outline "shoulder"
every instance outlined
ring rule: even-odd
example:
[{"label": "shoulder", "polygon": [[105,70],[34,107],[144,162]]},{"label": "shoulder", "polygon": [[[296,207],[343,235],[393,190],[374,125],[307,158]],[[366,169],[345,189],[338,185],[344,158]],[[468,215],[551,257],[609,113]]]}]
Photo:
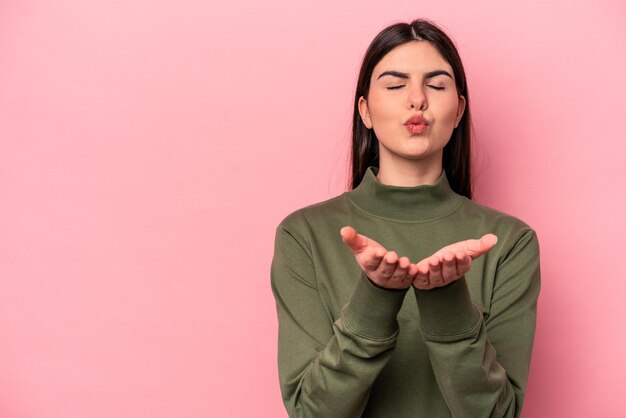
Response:
[{"label": "shoulder", "polygon": [[496,235],[502,256],[508,254],[514,247],[518,247],[532,242],[538,247],[538,241],[537,234],[533,227],[524,220],[517,216],[474,201],[467,198],[464,207],[465,216],[486,226],[485,230]]},{"label": "shoulder", "polygon": [[525,221],[517,216],[472,200],[466,198],[464,209],[465,215],[471,218],[476,218],[489,224],[493,227],[524,232],[533,228]]},{"label": "shoulder", "polygon": [[318,202],[310,204],[292,211],[285,215],[279,223],[278,227],[282,227],[294,231],[300,231],[325,220],[327,220],[331,217],[341,216],[341,213],[346,211],[346,191],[340,195]]},{"label": "shoulder", "polygon": [[520,236],[534,231],[531,225],[519,216],[482,204],[472,200],[467,199],[465,206],[468,216],[479,217],[496,230],[501,233],[506,233],[506,235]]},{"label": "shoulder", "polygon": [[287,213],[280,221],[275,229],[277,233],[283,232],[288,234],[298,241],[303,244],[309,241],[313,231],[331,223],[334,219],[338,219],[344,216],[350,211],[350,207],[346,197],[347,191],[337,196],[304,206]]}]

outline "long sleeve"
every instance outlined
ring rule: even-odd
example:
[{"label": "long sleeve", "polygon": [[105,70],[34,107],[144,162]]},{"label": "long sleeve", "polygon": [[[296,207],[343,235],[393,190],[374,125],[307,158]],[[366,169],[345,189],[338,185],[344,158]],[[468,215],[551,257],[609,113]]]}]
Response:
[{"label": "long sleeve", "polygon": [[395,346],[399,330],[397,316],[407,291],[383,289],[374,286],[362,272],[356,279],[353,291],[341,312],[341,317],[333,321],[323,302],[317,286],[314,264],[304,239],[297,237],[282,224],[276,230],[274,253],[271,266],[271,285],[276,304],[279,328],[278,335],[278,364],[280,385],[284,404],[290,417],[325,418],[332,417],[337,418],[360,417],[366,407],[372,384],[387,363]]},{"label": "long sleeve", "polygon": [[415,290],[420,316],[422,334],[427,345],[431,362],[437,382],[448,407],[455,418],[496,417],[519,417],[524,400],[535,330],[537,301],[540,289],[540,274],[539,245],[535,231],[529,228],[521,236],[507,253],[498,261],[489,315],[485,318],[471,301],[466,278],[462,278],[445,287],[428,290]]}]

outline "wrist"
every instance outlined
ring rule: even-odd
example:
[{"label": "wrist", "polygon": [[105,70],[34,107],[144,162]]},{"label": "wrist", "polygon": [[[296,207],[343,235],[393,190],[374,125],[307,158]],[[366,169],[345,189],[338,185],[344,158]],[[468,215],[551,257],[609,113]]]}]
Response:
[{"label": "wrist", "polygon": [[392,291],[405,291],[411,287],[412,286],[412,282],[407,286],[406,287],[396,288],[389,288],[378,284],[368,276],[364,272],[363,276],[364,275],[372,285],[380,289]]}]

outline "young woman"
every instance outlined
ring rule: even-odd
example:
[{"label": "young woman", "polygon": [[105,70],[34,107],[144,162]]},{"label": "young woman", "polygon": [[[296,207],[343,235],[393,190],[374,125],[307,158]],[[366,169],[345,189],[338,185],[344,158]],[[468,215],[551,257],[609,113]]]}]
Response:
[{"label": "young woman", "polygon": [[354,106],[351,190],[331,199],[304,207],[286,216],[277,227],[270,282],[276,302],[279,326],[278,367],[283,400],[290,417],[327,418],[360,417],[427,418],[450,417],[519,417],[524,400],[536,322],[536,304],[540,289],[539,245],[535,231],[522,220],[473,201],[471,188],[469,96],[463,67],[457,49],[443,31],[430,21],[419,20],[388,26],[376,36],[365,54],[357,85]]}]

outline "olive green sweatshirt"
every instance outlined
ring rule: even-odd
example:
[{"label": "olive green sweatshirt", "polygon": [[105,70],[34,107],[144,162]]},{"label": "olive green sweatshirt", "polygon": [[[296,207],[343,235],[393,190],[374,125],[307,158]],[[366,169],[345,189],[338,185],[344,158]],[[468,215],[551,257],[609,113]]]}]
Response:
[{"label": "olive green sweatshirt", "polygon": [[[538,239],[535,231],[520,219],[477,203],[452,191],[444,170],[435,184],[410,187],[385,185],[377,181],[378,167],[370,166],[358,187],[328,200],[301,208],[287,215],[276,228],[274,253],[271,265],[271,286],[278,314],[278,372],[283,401],[290,417],[325,418],[364,417],[386,418],[493,417],[519,417],[524,402],[536,322],[536,306],[540,288],[540,264]],[[377,287],[363,273],[339,232],[343,226],[352,226],[356,231],[377,241],[387,249],[416,263],[449,244],[494,232],[499,241],[492,250],[472,262],[471,270],[450,285],[430,290],[396,290]]]}]

